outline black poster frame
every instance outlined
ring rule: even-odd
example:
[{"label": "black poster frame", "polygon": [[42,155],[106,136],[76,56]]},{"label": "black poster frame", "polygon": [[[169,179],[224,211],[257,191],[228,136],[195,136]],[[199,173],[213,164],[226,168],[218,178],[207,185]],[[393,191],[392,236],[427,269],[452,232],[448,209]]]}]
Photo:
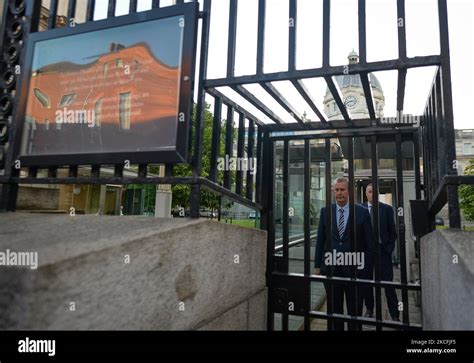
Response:
[{"label": "black poster frame", "polygon": [[[123,164],[127,161],[131,164],[163,164],[186,163],[188,158],[188,145],[189,129],[191,125],[194,88],[195,64],[199,10],[199,3],[187,3],[169,7],[157,8],[147,11],[85,23],[74,26],[53,29],[43,32],[30,33],[26,40],[26,56],[22,69],[19,90],[20,94],[15,123],[16,127],[13,131],[13,153],[15,161],[19,160],[21,166],[46,167],[68,165],[92,165]],[[58,154],[32,155],[24,155],[20,153],[27,103],[27,95],[29,88],[35,44],[42,41],[60,38],[155,20],[167,18],[181,15],[184,19],[183,40],[181,54],[181,68],[179,86],[177,125],[177,135],[175,148],[167,150],[149,151],[138,152],[134,151],[99,153]],[[180,116],[184,116],[184,121],[178,121]]]}]

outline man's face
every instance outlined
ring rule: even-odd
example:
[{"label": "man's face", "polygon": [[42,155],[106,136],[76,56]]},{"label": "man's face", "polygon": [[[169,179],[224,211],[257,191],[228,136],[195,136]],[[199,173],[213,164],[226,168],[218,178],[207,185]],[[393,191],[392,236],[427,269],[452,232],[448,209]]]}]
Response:
[{"label": "man's face", "polygon": [[335,186],[334,187],[334,191],[336,202],[339,206],[343,206],[347,204],[349,197],[348,184],[345,182],[336,182]]},{"label": "man's face", "polygon": [[368,202],[372,204],[373,196],[373,191],[372,186],[368,186],[366,190],[366,195]]}]

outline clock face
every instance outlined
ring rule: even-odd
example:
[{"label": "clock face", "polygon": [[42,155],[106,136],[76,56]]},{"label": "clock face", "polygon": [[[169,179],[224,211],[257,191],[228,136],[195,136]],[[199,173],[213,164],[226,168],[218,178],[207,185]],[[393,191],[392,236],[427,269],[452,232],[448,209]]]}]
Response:
[{"label": "clock face", "polygon": [[345,98],[344,103],[347,108],[353,108],[357,105],[358,101],[358,99],[354,96],[347,96],[349,97]]}]

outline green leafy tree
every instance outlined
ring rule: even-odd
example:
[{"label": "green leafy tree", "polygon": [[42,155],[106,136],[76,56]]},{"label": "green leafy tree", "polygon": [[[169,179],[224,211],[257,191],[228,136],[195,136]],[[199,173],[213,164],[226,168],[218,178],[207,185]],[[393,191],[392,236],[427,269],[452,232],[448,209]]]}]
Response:
[{"label": "green leafy tree", "polygon": [[[210,172],[210,161],[212,142],[213,116],[212,112],[209,109],[211,105],[207,104],[204,113],[204,130],[203,135],[201,156],[202,168],[201,176],[208,177]],[[189,185],[172,185],[172,191],[173,195],[172,202],[172,207],[175,208],[178,206],[189,208],[190,189],[191,189]],[[207,190],[201,189],[201,199],[200,197],[201,206],[208,209],[215,210],[219,207],[219,198],[215,195]],[[178,164],[174,166],[173,175],[177,177],[192,176],[192,167],[188,164]],[[223,121],[221,125],[221,134],[220,151],[219,155],[223,157],[225,150],[225,121]],[[158,166],[150,166],[150,172],[158,173]],[[223,173],[219,172],[218,179],[222,180]],[[193,117],[196,113],[196,106],[193,107]]]},{"label": "green leafy tree", "polygon": [[[463,185],[459,187],[460,206],[467,221],[474,221],[474,185]],[[465,170],[464,175],[474,175],[474,159],[471,159],[468,165]]]}]

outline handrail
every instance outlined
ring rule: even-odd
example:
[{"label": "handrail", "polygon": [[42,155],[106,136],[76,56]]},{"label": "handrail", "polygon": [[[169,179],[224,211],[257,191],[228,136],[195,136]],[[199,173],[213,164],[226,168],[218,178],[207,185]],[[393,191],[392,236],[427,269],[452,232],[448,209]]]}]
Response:
[{"label": "handrail", "polygon": [[[288,245],[289,247],[293,247],[304,242],[305,238],[304,237],[291,241]],[[283,245],[280,245],[275,247],[275,252],[278,252],[282,250],[283,249]],[[317,233],[315,233],[310,235],[310,239],[315,238],[317,235]],[[299,234],[292,237],[293,238],[304,235],[304,233],[300,234]],[[283,239],[281,238],[279,238],[275,240],[275,242]]]}]

